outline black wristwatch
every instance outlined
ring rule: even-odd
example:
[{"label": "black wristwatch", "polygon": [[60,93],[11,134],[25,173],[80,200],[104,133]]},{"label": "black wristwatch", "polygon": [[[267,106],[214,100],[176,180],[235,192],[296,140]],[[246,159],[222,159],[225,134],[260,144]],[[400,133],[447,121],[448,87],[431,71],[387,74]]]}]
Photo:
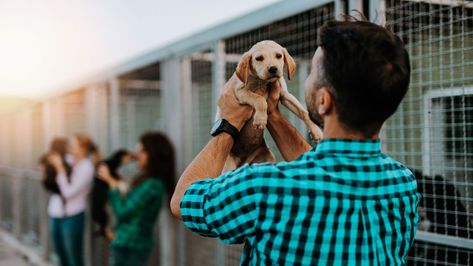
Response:
[{"label": "black wristwatch", "polygon": [[211,135],[215,137],[216,136],[223,132],[225,132],[231,135],[235,142],[238,138],[239,134],[239,130],[228,122],[228,121],[222,118],[222,119],[217,120],[213,126],[210,132]]}]

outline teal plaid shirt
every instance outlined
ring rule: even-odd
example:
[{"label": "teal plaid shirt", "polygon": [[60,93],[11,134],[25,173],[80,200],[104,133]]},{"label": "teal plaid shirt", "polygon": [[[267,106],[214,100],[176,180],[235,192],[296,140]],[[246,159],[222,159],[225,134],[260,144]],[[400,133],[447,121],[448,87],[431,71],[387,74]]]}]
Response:
[{"label": "teal plaid shirt", "polygon": [[153,244],[154,226],[160,210],[164,192],[164,187],[161,181],[157,179],[150,178],[133,188],[123,198],[117,188],[109,190],[109,201],[116,219],[115,232],[115,238],[111,244],[115,247],[124,247],[132,249],[147,250],[152,250]]},{"label": "teal plaid shirt", "polygon": [[195,182],[188,188],[181,202],[181,212],[185,225],[190,229],[204,236],[217,237],[227,244],[246,243],[241,261],[242,265],[399,265],[406,264],[406,256],[413,241],[418,220],[417,207],[420,197],[416,190],[417,186],[415,178],[409,169],[381,152],[379,140],[366,140],[362,141],[334,139],[320,141],[317,147],[291,162],[245,166],[216,178]]}]

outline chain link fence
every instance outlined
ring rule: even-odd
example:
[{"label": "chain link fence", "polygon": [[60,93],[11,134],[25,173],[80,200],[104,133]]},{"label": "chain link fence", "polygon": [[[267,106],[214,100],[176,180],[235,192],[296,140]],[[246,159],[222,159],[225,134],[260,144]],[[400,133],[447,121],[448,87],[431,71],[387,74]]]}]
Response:
[{"label": "chain link fence", "polygon": [[[289,90],[304,104],[304,83],[310,69],[311,58],[316,49],[317,28],[327,21],[348,10],[357,9],[364,12],[370,20],[382,23],[399,35],[406,44],[411,56],[412,78],[408,95],[397,112],[385,125],[382,132],[383,150],[415,170],[419,185],[419,190],[423,195],[420,210],[422,218],[414,246],[409,255],[409,263],[413,265],[471,265],[473,257],[472,223],[473,201],[473,136],[473,6],[471,2],[450,0],[412,1],[391,0],[351,1],[306,0],[302,1],[282,1],[153,52],[90,81],[85,81],[86,85],[27,106],[18,111],[2,114],[0,122],[0,225],[5,230],[13,232],[18,239],[37,248],[38,252],[49,258],[51,253],[46,208],[48,196],[41,186],[36,162],[54,136],[70,136],[77,132],[88,132],[93,136],[105,157],[118,148],[134,149],[140,135],[148,130],[159,130],[167,133],[175,144],[179,173],[210,139],[209,130],[215,118],[217,96],[224,83],[233,73],[242,54],[258,41],[271,39],[286,47],[297,63],[297,74],[288,82]],[[169,216],[168,208],[163,208],[156,229],[157,242],[150,264],[175,265],[239,265],[242,245],[226,246],[214,239],[203,238],[192,233]],[[87,256],[89,265],[106,265],[108,261],[108,243],[93,236],[94,226],[89,226],[87,237]],[[304,123],[281,107],[290,120],[303,135],[307,136]],[[279,161],[283,160],[268,133],[265,138]]]},{"label": "chain link fence", "polygon": [[[473,175],[473,143],[472,139],[473,127],[473,11],[471,2],[453,1],[386,1],[386,14],[387,26],[403,39],[411,56],[412,76],[409,92],[396,114],[385,126],[385,145],[389,153],[415,170],[420,191],[423,195],[420,212],[422,218],[417,241],[410,253],[410,261],[416,265],[471,265],[473,261],[473,253],[471,242],[473,235]],[[469,249],[462,248],[461,241],[469,238]]]}]

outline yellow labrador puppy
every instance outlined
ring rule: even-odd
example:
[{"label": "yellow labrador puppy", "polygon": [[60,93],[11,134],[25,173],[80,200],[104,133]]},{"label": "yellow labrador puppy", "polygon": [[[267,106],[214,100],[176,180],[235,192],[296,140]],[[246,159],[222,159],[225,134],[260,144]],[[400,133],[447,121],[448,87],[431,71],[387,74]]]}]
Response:
[{"label": "yellow labrador puppy", "polygon": [[262,88],[266,89],[270,88],[271,84],[276,82],[280,82],[281,88],[280,100],[282,104],[304,121],[310,132],[313,139],[318,141],[322,136],[322,132],[310,119],[308,113],[294,96],[289,93],[283,74],[283,69],[285,64],[287,71],[287,78],[290,80],[295,71],[296,67],[294,59],[290,56],[286,49],[274,41],[267,40],[256,43],[248,52],[245,53],[237,66],[236,71],[225,85],[225,87],[230,86],[235,92],[236,98],[243,104],[250,104],[255,110],[253,117],[245,124],[240,133],[238,140],[234,145],[230,155],[226,162],[224,172],[235,169],[247,163],[271,162],[275,162],[274,156],[267,146],[264,140],[263,135],[267,122],[267,101],[268,94],[267,90],[263,95],[256,94],[255,91]]}]

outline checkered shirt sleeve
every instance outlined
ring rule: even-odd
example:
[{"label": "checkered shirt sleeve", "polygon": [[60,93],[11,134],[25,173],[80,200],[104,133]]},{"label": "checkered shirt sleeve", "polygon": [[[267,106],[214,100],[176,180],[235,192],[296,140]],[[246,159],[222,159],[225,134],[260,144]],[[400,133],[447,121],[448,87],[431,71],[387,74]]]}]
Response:
[{"label": "checkered shirt sleeve", "polygon": [[255,223],[258,217],[258,207],[260,197],[256,189],[260,185],[254,180],[251,167],[246,166],[216,178],[199,181],[192,184],[187,190],[180,205],[182,217],[186,226],[193,231],[204,236],[211,237],[218,237],[225,243],[231,244],[236,243],[242,243],[245,237],[253,233]]}]

